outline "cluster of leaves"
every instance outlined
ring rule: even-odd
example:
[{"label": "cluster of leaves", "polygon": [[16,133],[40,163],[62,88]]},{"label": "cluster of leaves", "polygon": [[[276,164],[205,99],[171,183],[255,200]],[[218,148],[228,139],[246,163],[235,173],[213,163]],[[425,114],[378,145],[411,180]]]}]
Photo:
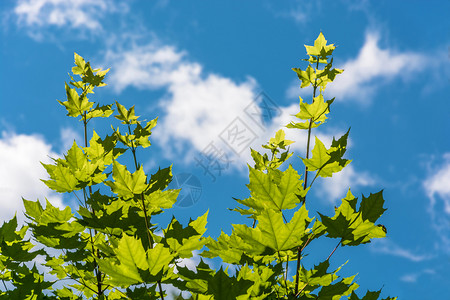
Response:
[{"label": "cluster of leaves", "polygon": [[[63,158],[55,159],[53,164],[43,164],[50,178],[42,181],[52,190],[72,195],[80,202],[77,210],[54,207],[48,200],[44,209],[38,201],[23,200],[28,224],[17,231],[17,218],[4,223],[0,230],[0,277],[3,283],[0,299],[163,299],[167,296],[162,284],[169,284],[192,294],[191,299],[339,299],[343,297],[353,300],[361,299],[354,293],[358,286],[353,277],[341,277],[336,273],[341,269],[329,270],[330,257],[339,246],[357,246],[385,236],[384,226],[375,224],[384,211],[382,192],[363,197],[360,203],[349,191],[332,217],[320,214],[320,220],[310,217],[307,208],[307,195],[317,177],[329,177],[343,169],[350,161],[344,158],[349,132],[333,142],[328,149],[317,137],[309,158],[311,129],[320,126],[326,121],[333,99],[324,101],[323,90],[344,70],[333,69],[331,57],[335,45],[328,45],[321,32],[313,46],[306,46],[308,57],[306,70],[294,69],[301,81],[301,87],[313,86],[313,96],[311,105],[300,98],[300,112],[295,116],[301,121],[290,123],[286,127],[308,130],[307,153],[304,159],[305,172],[303,177],[290,165],[282,171],[281,167],[292,155],[288,147],[294,141],[286,140],[284,131],[280,130],[263,148],[270,150],[269,154],[250,149],[255,166],[249,166],[249,198],[235,200],[243,206],[232,209],[253,220],[252,225],[234,224],[230,235],[223,232],[217,239],[206,237],[207,212],[184,227],[174,217],[165,228],[152,223],[152,217],[172,207],[180,190],[167,189],[172,178],[171,167],[160,169],[153,174],[146,174],[137,157],[137,149],[150,147],[150,135],[158,120],[142,121],[135,113],[134,106],[128,109],[119,103],[101,106],[90,101],[88,95],[94,93],[94,88],[106,85],[103,81],[108,70],[92,69],[89,63],[76,53],[72,73],[82,78],[77,82],[71,75],[71,81],[65,85],[67,100],[59,103],[67,109],[68,116],[79,118],[84,127],[84,147],[79,146],[75,141]],[[304,268],[302,260],[308,246],[319,237],[338,239],[338,244],[329,257],[311,269]],[[92,119],[110,117],[113,113],[121,125],[113,128],[111,135],[101,138],[94,130],[88,142],[87,126]],[[214,270],[201,259],[194,271],[182,266],[182,260],[192,258],[194,251],[200,251],[203,258],[219,258],[234,268]],[[57,280],[47,280],[32,262],[39,256]],[[119,162],[127,152],[134,163],[133,173]],[[381,291],[373,292],[368,291],[362,300],[378,299]],[[315,176],[308,185],[308,172],[315,172]],[[289,266],[294,264],[294,275],[289,273]],[[29,230],[33,241],[24,237]],[[37,244],[41,250],[31,251]]]}]

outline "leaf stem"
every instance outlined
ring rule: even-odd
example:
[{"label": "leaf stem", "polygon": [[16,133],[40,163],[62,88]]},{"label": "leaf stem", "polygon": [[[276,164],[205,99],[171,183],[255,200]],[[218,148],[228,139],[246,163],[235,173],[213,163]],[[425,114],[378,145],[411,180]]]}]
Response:
[{"label": "leaf stem", "polygon": [[299,290],[298,293],[295,294],[295,297],[298,297],[303,290],[309,285],[307,284],[305,284],[302,289]]},{"label": "leaf stem", "polygon": [[[287,280],[288,274],[289,259],[289,255],[287,253],[286,257],[287,255],[286,266],[285,277],[285,281]],[[286,287],[286,293],[288,293],[288,291]],[[286,286],[287,287],[287,283]]]},{"label": "leaf stem", "polygon": [[342,241],[342,238],[339,242],[327,258],[326,261],[328,261],[332,255],[333,255],[336,250],[340,245]]},{"label": "leaf stem", "polygon": [[297,251],[298,251],[297,258],[296,274],[295,285],[294,293],[296,296],[298,292],[299,278],[299,272],[301,265],[301,258],[302,248],[299,247],[301,246],[298,246]]},{"label": "leaf stem", "polygon": [[5,291],[9,291],[9,290],[6,285],[4,279],[2,279],[2,282],[5,288]]},{"label": "leaf stem", "polygon": [[77,199],[81,207],[83,204],[81,201],[81,200],[75,192],[76,191],[72,191],[72,193]]},{"label": "leaf stem", "polygon": [[[307,159],[309,159],[309,155],[310,141],[312,125],[313,119],[311,118],[309,122],[308,134],[307,141],[306,158]],[[308,168],[309,167],[305,166],[304,187],[303,186],[304,191],[307,187],[308,175]],[[305,196],[305,202],[306,200],[306,194]]]}]

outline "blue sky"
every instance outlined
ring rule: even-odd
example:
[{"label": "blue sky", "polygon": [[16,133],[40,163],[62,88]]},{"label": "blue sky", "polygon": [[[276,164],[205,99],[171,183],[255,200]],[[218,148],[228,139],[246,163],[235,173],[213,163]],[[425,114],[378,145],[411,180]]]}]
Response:
[{"label": "blue sky", "polygon": [[[226,209],[236,207],[232,197],[247,198],[249,151],[226,143],[226,130],[236,121],[252,127],[255,139],[248,145],[257,150],[298,112],[298,95],[308,99],[310,91],[299,90],[299,82],[291,67],[305,67],[300,60],[305,58],[304,44],[312,44],[321,30],[329,42],[338,46],[334,53],[334,65],[346,71],[327,89],[326,96],[337,97],[327,124],[313,133],[328,143],[351,128],[347,158],[354,160],[340,175],[319,181],[309,197],[311,209],[331,213],[350,186],[356,197],[383,189],[387,210],[381,221],[388,228],[388,238],[358,248],[340,248],[332,258],[336,266],[349,261],[342,271],[345,276],[357,273],[361,291],[383,288],[383,295],[395,295],[403,299],[436,299],[450,293],[447,271],[450,265],[450,105],[448,100],[450,76],[450,24],[448,20],[449,1],[284,1],[197,1],[27,0],[19,1],[5,0],[0,3],[1,22],[0,123],[0,220],[6,220],[22,210],[21,198],[49,200],[57,204],[75,205],[74,199],[50,192],[38,179],[47,177],[39,162],[62,155],[75,139],[81,141],[81,123],[65,116],[65,110],[56,102],[65,98],[64,84],[73,64],[73,53],[77,52],[96,67],[111,68],[106,80],[108,87],[98,88],[93,100],[106,104],[118,101],[126,106],[136,105],[136,113],[147,119],[159,116],[158,124],[154,131],[151,149],[138,154],[148,172],[173,164],[174,174],[188,173],[196,178],[202,194],[192,206],[175,208],[159,220],[162,225],[173,215],[185,222],[209,210],[208,234],[217,237],[221,230],[230,233],[232,223],[249,222]],[[206,173],[197,161],[213,146],[221,153],[223,170]],[[277,113],[259,127],[247,113],[259,101],[272,104]],[[305,156],[305,133],[285,129],[288,138],[296,141],[292,148],[297,156]],[[324,259],[335,245],[327,244],[311,253],[314,262]],[[109,133],[109,123],[97,122],[98,132]],[[298,171],[304,170],[297,158],[291,162]]]}]

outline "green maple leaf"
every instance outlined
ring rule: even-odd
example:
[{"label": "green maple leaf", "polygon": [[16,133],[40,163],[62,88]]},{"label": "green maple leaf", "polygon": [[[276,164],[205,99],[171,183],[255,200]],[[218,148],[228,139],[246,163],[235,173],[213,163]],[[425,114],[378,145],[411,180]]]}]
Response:
[{"label": "green maple leaf", "polygon": [[[83,218],[77,221],[84,226],[90,227],[95,229],[106,234],[119,236],[125,230],[119,226],[126,228],[125,220],[123,219],[126,214],[126,209],[123,208],[126,204],[120,207],[116,207],[119,205],[108,205],[107,210],[103,210],[103,215],[93,214],[87,209],[83,207],[79,208],[78,212]],[[124,203],[119,200],[113,203],[119,202]]]},{"label": "green maple leaf", "polygon": [[323,143],[316,137],[315,140],[315,145],[312,151],[312,158],[308,159],[302,159],[303,162],[308,169],[308,171],[313,171],[321,169],[326,164],[327,164],[331,157],[327,152],[327,150]]},{"label": "green maple leaf", "polygon": [[98,260],[98,263],[102,271],[106,273],[112,277],[111,282],[112,283],[122,287],[143,282],[140,269],[144,271],[149,269],[149,263],[144,249],[140,240],[127,235],[123,235],[119,242],[118,246],[115,252],[119,263],[117,264],[111,259]]},{"label": "green maple leaf", "polygon": [[151,129],[155,127],[157,122],[157,118],[154,119],[154,120],[147,122],[146,126],[142,127],[140,123],[138,122],[133,132],[135,137],[136,146],[141,146],[145,148],[151,145],[150,141],[149,140],[150,135],[152,134]]},{"label": "green maple leaf", "polygon": [[[127,287],[126,294],[129,298],[126,299],[141,300],[155,300],[157,294],[156,290],[157,286],[156,284],[152,286],[133,286],[133,289]],[[123,297],[118,296],[117,298],[113,298],[114,300],[117,299],[123,299]]]},{"label": "green maple leaf", "polygon": [[348,136],[350,131],[350,127],[349,130],[342,136],[337,140],[333,137],[333,140],[330,149],[328,150],[330,155],[334,161],[339,161],[345,153],[346,151]]},{"label": "green maple leaf", "polygon": [[196,269],[196,272],[192,271],[185,267],[177,267],[182,281],[174,281],[173,284],[178,287],[184,289],[189,289],[191,292],[203,294],[203,295],[200,299],[210,299],[205,295],[212,295],[211,299],[235,300],[238,299],[248,299],[247,295],[247,291],[252,284],[252,281],[241,278],[231,277],[221,267],[217,272],[213,270],[201,260]]},{"label": "green maple leaf", "polygon": [[333,238],[341,238],[342,244],[345,245],[357,245],[365,243],[369,243],[372,238],[380,238],[385,237],[386,233],[384,228],[380,225],[375,225],[374,223],[386,209],[382,208],[384,201],[380,192],[376,194],[372,194],[367,198],[363,197],[364,201],[364,206],[361,202],[360,210],[356,211],[356,203],[357,199],[353,196],[349,189],[346,198],[342,199],[342,204],[336,209],[334,217],[330,218],[319,213],[322,223],[326,228],[327,236]]},{"label": "green maple leaf", "polygon": [[270,265],[253,265],[251,269],[248,265],[243,265],[239,271],[238,275],[238,279],[242,278],[253,282],[253,284],[247,292],[248,298],[253,299],[265,299],[273,292],[272,287],[277,284],[277,277],[282,274],[283,270],[282,266],[279,263],[274,266]]},{"label": "green maple leaf", "polygon": [[201,259],[199,263],[196,268],[196,272],[190,270],[186,267],[177,266],[177,269],[182,280],[181,282],[177,280],[173,282],[174,285],[182,289],[189,289],[190,292],[205,294],[208,289],[208,278],[214,276],[215,271],[213,270]]},{"label": "green maple leaf", "polygon": [[345,166],[351,162],[350,160],[346,160],[346,161],[345,165],[342,165],[338,162],[330,162],[328,163],[319,171],[318,176],[325,177],[332,177],[333,174],[336,173],[340,172]]},{"label": "green maple leaf", "polygon": [[242,239],[247,244],[254,246],[254,252],[261,254],[269,249],[269,253],[274,253],[280,251],[285,251],[297,246],[301,243],[301,239],[307,232],[307,227],[311,221],[308,217],[306,208],[303,205],[299,210],[295,212],[290,222],[284,224],[282,213],[271,209],[264,210],[257,218],[259,222],[256,228],[250,228],[244,225],[234,225],[234,233]]},{"label": "green maple leaf", "polygon": [[83,58],[79,55],[76,53],[74,53],[74,58],[76,66],[72,68],[72,73],[76,75],[80,75],[84,73],[86,65],[84,58]]},{"label": "green maple leaf", "polygon": [[42,206],[38,200],[34,202],[35,201],[30,201],[23,198],[22,198],[25,210],[25,215],[29,218],[34,220],[38,223],[43,212],[43,210]]},{"label": "green maple leaf", "polygon": [[337,75],[343,73],[344,69],[337,69],[335,68],[331,69],[333,61],[332,57],[330,61],[323,70],[316,70],[316,75],[318,80],[316,85],[320,87],[322,92],[326,87],[328,83],[333,82],[336,76]]},{"label": "green maple leaf", "polygon": [[308,270],[303,267],[301,267],[299,274],[299,278],[300,282],[304,283],[308,286],[310,291],[314,290],[318,286],[326,286],[332,283],[336,278],[335,274],[340,268],[331,273],[327,272],[329,265],[329,261],[327,260],[315,266],[312,270]]},{"label": "green maple leaf", "polygon": [[124,124],[136,124],[137,122],[138,116],[135,116],[135,109],[133,105],[128,111],[123,105],[119,104],[116,100],[116,106],[119,114],[114,117],[123,122],[121,123]]},{"label": "green maple leaf", "polygon": [[386,232],[384,231],[382,227],[376,225],[368,220],[363,220],[361,215],[359,215],[354,222],[350,227],[352,230],[351,234],[353,235],[352,240],[344,240],[343,243],[345,245],[357,245],[365,243],[369,243],[371,239],[376,238],[382,238],[386,236]]},{"label": "green maple leaf", "polygon": [[257,151],[253,149],[250,148],[251,151],[251,155],[255,163],[255,164],[254,168],[258,170],[266,170],[268,166],[269,162],[269,159],[267,154],[262,155]]},{"label": "green maple leaf", "polygon": [[158,190],[164,190],[169,184],[172,180],[172,164],[171,166],[163,169],[159,168],[157,172],[156,173],[151,175],[149,182],[150,187],[148,192],[152,192]]},{"label": "green maple leaf", "polygon": [[253,282],[249,280],[242,279],[240,280],[233,277],[228,276],[228,274],[223,271],[222,266],[214,275],[214,276],[207,279],[208,284],[208,288],[207,293],[213,295],[214,299],[229,300],[243,299],[247,299],[247,290],[252,286]]},{"label": "green maple leaf", "polygon": [[158,190],[152,192],[148,192],[144,193],[144,199],[145,205],[150,214],[156,214],[160,213],[162,209],[168,209],[173,207],[177,200],[177,198],[181,189],[173,190],[174,189],[169,189],[164,191]]},{"label": "green maple leaf", "polygon": [[60,208],[53,206],[46,198],[46,207],[42,214],[41,215],[39,220],[39,224],[60,223],[64,223],[70,220],[73,216],[71,209],[69,206],[65,207],[62,211]]},{"label": "green maple leaf", "polygon": [[102,160],[98,160],[98,159],[94,162],[89,161],[86,154],[83,151],[74,140],[74,142],[71,148],[65,156],[65,160],[57,160],[57,164],[66,167],[68,167],[73,176],[78,180],[77,188],[82,188],[88,184],[96,184],[101,182],[106,179],[106,175],[101,172],[106,168]]},{"label": "green maple leaf", "polygon": [[268,149],[275,150],[279,148],[282,149],[286,149],[286,145],[287,146],[291,144],[295,142],[294,141],[288,140],[285,139],[285,132],[281,129],[279,130],[278,130],[274,138],[270,138],[268,145],[264,145],[261,147]]},{"label": "green maple leaf", "polygon": [[313,85],[315,84],[316,74],[314,69],[309,65],[305,71],[302,70],[298,68],[292,68],[292,70],[296,72],[298,76],[302,83],[301,84],[301,88],[304,88],[310,86],[308,85]]},{"label": "green maple leaf", "polygon": [[328,217],[319,213],[321,220],[322,224],[326,226],[327,236],[331,238],[341,238],[351,240],[354,238],[351,234],[351,230],[349,228],[351,223],[351,219],[349,220],[344,216],[342,214],[338,214],[338,215],[331,218]]},{"label": "green maple leaf", "polygon": [[86,118],[88,119],[100,117],[105,118],[110,116],[113,112],[112,108],[111,110],[112,105],[108,105],[100,106],[99,105],[98,103],[97,106],[93,109],[92,109],[87,113]]},{"label": "green maple leaf", "polygon": [[225,234],[222,230],[220,236],[215,240],[210,237],[207,238],[206,246],[209,248],[203,252],[202,252],[201,256],[207,258],[212,258],[219,257],[223,260],[221,261],[232,264],[237,264],[241,263],[241,258],[243,254],[243,251],[232,246],[231,241],[230,243],[231,237]]},{"label": "green maple leaf", "polygon": [[21,239],[21,236],[16,233],[17,223],[17,221],[16,214],[11,220],[7,221],[6,220],[0,228],[0,241],[4,241],[9,242],[16,241],[17,239]]},{"label": "green maple leaf", "polygon": [[49,288],[53,283],[44,280],[44,275],[39,273],[36,267],[35,263],[31,269],[26,266],[22,266],[18,267],[12,274],[13,283],[17,287],[13,290],[6,290],[5,294],[1,295],[7,297],[2,297],[2,299],[20,300],[23,299],[42,299],[43,291]]},{"label": "green maple leaf", "polygon": [[332,54],[333,50],[336,48],[333,44],[327,45],[327,41],[321,31],[314,43],[314,46],[311,46],[305,45],[306,50],[308,55],[311,56],[320,56],[323,58]]},{"label": "green maple leaf", "polygon": [[[349,300],[376,300],[378,299],[381,292],[381,290],[377,291],[370,291],[368,290],[364,296],[362,297],[364,298],[359,298],[354,291],[352,293],[350,297],[349,296]],[[394,300],[398,298],[394,297],[396,298],[391,298],[389,297],[383,300],[387,300],[391,299]]]},{"label": "green maple leaf", "polygon": [[19,241],[12,243],[6,243],[5,241],[1,241],[0,246],[1,251],[1,255],[3,255],[14,261],[19,262],[27,262],[33,260],[38,255],[46,255],[46,252],[42,249],[33,252],[29,251],[35,246],[30,243],[23,241]]},{"label": "green maple leaf", "polygon": [[326,149],[323,143],[316,137],[315,141],[315,145],[312,151],[312,158],[308,159],[301,158],[303,162],[308,169],[308,171],[319,171],[315,176],[328,177],[332,177],[333,174],[339,172],[347,165],[352,161],[350,160],[344,159],[341,157],[345,154],[348,132],[337,141],[333,139],[330,149]]},{"label": "green maple leaf", "polygon": [[308,212],[303,204],[303,206],[295,212],[291,220],[286,225],[283,221],[282,214],[271,210],[267,210],[258,217],[259,222],[257,227],[261,230],[263,238],[271,242],[268,246],[277,251],[288,250],[299,245],[302,237],[306,233],[306,229],[312,219],[308,219]]},{"label": "green maple leaf", "polygon": [[318,127],[326,121],[327,117],[326,115],[330,112],[329,108],[335,98],[325,101],[321,93],[319,96],[314,98],[312,105],[302,101],[304,100],[300,96],[300,112],[295,115],[298,119],[308,120],[304,122],[292,122],[285,127],[289,128],[293,128],[306,129]]},{"label": "green maple leaf", "polygon": [[138,170],[132,174],[127,170],[126,166],[122,165],[115,160],[113,163],[113,177],[114,181],[106,181],[105,184],[111,187],[112,191],[124,199],[128,199],[132,198],[136,194],[140,194],[146,190],[148,186],[146,183],[146,176],[143,170],[142,165]]},{"label": "green maple leaf", "polygon": [[302,101],[300,96],[300,112],[296,116],[297,118],[305,120],[312,119],[314,123],[315,121],[321,124],[324,123],[327,118],[326,115],[330,112],[329,108],[333,100],[325,101],[321,93],[318,97],[313,98],[313,103],[311,104]]},{"label": "green maple leaf", "polygon": [[256,217],[259,213],[259,212],[264,210],[266,208],[265,207],[262,202],[258,201],[255,201],[255,199],[251,197],[250,198],[242,199],[232,198],[237,202],[246,206],[250,208],[249,209],[245,209],[238,207],[231,210],[241,213],[241,215],[247,215],[250,217],[248,218],[256,219]]},{"label": "green maple leaf", "polygon": [[239,224],[233,224],[233,232],[230,238],[230,242],[233,242],[236,246],[236,248],[251,256],[252,255],[271,255],[276,252],[270,247],[266,244],[274,245],[273,240],[265,241],[259,228],[251,228],[245,225]]},{"label": "green maple leaf", "polygon": [[125,149],[115,148],[116,142],[113,137],[109,136],[102,140],[94,130],[92,137],[89,143],[89,147],[83,148],[87,156],[90,160],[99,164],[103,166],[112,164],[113,160],[118,158],[122,154],[126,151]]},{"label": "green maple leaf", "polygon": [[67,155],[65,155],[66,160],[67,164],[68,167],[73,170],[80,170],[84,168],[88,162],[86,156],[83,152],[81,148],[77,145],[75,139],[72,146],[70,149],[69,148]]},{"label": "green maple leaf", "polygon": [[[99,159],[97,158],[102,158],[105,154],[105,149],[102,144],[101,138],[98,135],[94,129],[92,137],[89,143],[89,147],[87,147],[83,148],[88,157],[92,160]],[[112,157],[108,157],[108,162],[110,159],[110,163],[112,163]]]},{"label": "green maple leaf", "polygon": [[89,83],[92,86],[97,86],[101,87],[102,86],[106,86],[106,85],[103,81],[106,74],[110,69],[105,70],[97,69],[93,70],[88,62],[86,65],[85,72],[83,78],[82,77],[83,82]]},{"label": "green maple leaf", "polygon": [[150,274],[155,276],[159,273],[171,263],[174,258],[169,249],[170,248],[165,248],[163,244],[158,244],[153,248],[148,250],[147,252],[147,256],[148,266]]},{"label": "green maple leaf", "polygon": [[184,258],[188,258],[192,257],[192,251],[196,250],[200,250],[206,242],[206,240],[200,238],[206,231],[206,224],[208,211],[204,215],[199,217],[195,220],[190,220],[189,225],[184,228],[174,217],[168,227],[164,231],[164,238],[163,242],[173,251],[177,253],[180,257]]},{"label": "green maple leaf", "polygon": [[329,285],[322,287],[322,288],[318,294],[318,299],[324,299],[337,300],[342,299],[342,296],[344,296],[348,295],[358,288],[358,284],[352,282],[355,276],[351,276],[351,277],[344,278],[339,281],[339,282]]},{"label": "green maple leaf", "polygon": [[296,194],[301,194],[302,188],[302,182],[300,179],[300,175],[290,165],[287,170],[281,173],[279,185],[276,183],[277,179],[273,175],[277,173],[265,173],[259,170],[249,167],[250,179],[250,183],[247,185],[251,193],[254,204],[250,201],[240,201],[241,203],[260,211],[261,207],[279,210],[294,208],[300,201]]},{"label": "green maple leaf", "polygon": [[66,82],[65,86],[67,98],[67,101],[62,102],[58,100],[58,101],[61,105],[65,106],[68,112],[68,116],[76,117],[84,113],[89,111],[89,109],[93,106],[93,102],[89,102],[87,97],[83,94],[81,98],[78,94],[75,89],[71,89]]},{"label": "green maple leaf", "polygon": [[357,205],[357,197],[356,199],[349,188],[348,190],[345,198],[342,199],[342,202],[338,209],[339,211],[345,218],[350,220],[357,210],[356,203]]},{"label": "green maple leaf", "polygon": [[82,187],[78,187],[79,181],[68,167],[64,166],[63,163],[58,163],[55,165],[45,164],[41,163],[50,175],[51,180],[41,180],[51,189],[55,191],[60,193],[71,192],[75,190],[78,190]]},{"label": "green maple leaf", "polygon": [[371,193],[368,198],[364,197],[364,195],[362,196],[361,207],[362,218],[365,220],[369,220],[371,222],[375,222],[386,210],[387,209],[383,208],[384,200],[382,193],[384,192],[382,191],[379,192],[374,194]]},{"label": "green maple leaf", "polygon": [[64,259],[62,258],[50,257],[52,258],[48,259],[44,265],[51,268],[50,274],[56,275],[58,278],[59,279],[64,279],[67,275],[63,266],[64,264]]}]

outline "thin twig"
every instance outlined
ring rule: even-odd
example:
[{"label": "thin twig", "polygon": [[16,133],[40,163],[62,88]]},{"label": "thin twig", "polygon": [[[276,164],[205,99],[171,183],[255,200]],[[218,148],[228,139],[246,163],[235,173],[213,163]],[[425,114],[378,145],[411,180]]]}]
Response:
[{"label": "thin twig", "polygon": [[315,234],[313,234],[309,237],[308,238],[308,239],[305,244],[301,249],[301,251],[303,251],[305,247],[309,244],[310,240],[314,237]]}]

